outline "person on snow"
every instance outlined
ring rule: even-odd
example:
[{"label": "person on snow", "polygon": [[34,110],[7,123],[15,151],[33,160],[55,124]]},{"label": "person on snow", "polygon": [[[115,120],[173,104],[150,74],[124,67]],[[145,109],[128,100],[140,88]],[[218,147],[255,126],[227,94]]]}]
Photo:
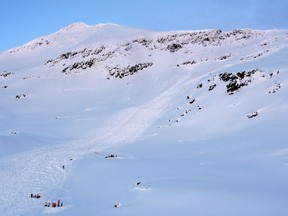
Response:
[{"label": "person on snow", "polygon": [[58,207],[62,207],[63,205],[63,204],[60,200],[59,198],[58,203]]}]

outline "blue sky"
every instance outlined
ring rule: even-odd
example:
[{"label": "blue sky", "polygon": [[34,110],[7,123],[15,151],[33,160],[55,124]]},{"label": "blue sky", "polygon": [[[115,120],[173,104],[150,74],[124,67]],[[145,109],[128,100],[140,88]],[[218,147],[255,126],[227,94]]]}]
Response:
[{"label": "blue sky", "polygon": [[280,28],[283,29],[288,29],[288,0],[178,0],[1,0],[0,15],[1,34],[0,35],[0,51],[6,50],[23,44],[38,37],[52,33],[74,22],[80,21],[92,25],[99,23],[114,23],[126,26],[154,30],[185,30],[214,29],[231,30],[237,28],[270,29]]}]

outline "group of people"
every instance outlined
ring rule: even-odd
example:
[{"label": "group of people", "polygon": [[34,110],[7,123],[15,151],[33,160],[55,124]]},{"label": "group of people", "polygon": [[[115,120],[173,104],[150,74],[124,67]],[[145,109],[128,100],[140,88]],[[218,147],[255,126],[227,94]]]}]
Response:
[{"label": "group of people", "polygon": [[39,199],[41,196],[39,194],[33,195],[35,194],[31,194],[31,198],[35,198]]},{"label": "group of people", "polygon": [[63,204],[60,200],[60,198],[57,203],[55,202],[49,203],[51,202],[47,203],[49,202],[45,202],[44,207],[54,207],[52,208],[58,207],[62,207],[63,205]]},{"label": "group of people", "polygon": [[[44,207],[62,207],[63,205],[63,204],[60,200],[59,198],[58,202],[45,202]],[[33,195],[35,194],[31,194],[31,198],[37,198],[38,199],[42,197],[38,194]]]}]

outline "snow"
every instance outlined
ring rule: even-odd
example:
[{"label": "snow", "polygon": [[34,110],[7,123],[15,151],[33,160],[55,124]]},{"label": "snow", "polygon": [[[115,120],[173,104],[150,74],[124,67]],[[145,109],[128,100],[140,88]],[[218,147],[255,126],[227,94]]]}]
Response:
[{"label": "snow", "polygon": [[[223,32],[218,30],[155,32],[129,28],[113,24],[100,24],[92,27],[82,23],[75,23],[53,34],[37,39],[22,46],[0,53],[0,170],[0,213],[5,216],[24,215],[122,215],[254,215],[287,215],[288,153],[286,129],[288,116],[287,91],[288,77],[287,68],[287,30],[256,31],[248,29]],[[244,71],[247,75],[239,83],[248,83],[229,95],[227,91],[228,82],[221,80],[219,74],[227,72],[234,74]],[[45,202],[56,202],[60,198],[64,207],[44,207]],[[30,193],[42,195],[39,199],[31,198]],[[143,63],[153,63],[142,69]]]}]

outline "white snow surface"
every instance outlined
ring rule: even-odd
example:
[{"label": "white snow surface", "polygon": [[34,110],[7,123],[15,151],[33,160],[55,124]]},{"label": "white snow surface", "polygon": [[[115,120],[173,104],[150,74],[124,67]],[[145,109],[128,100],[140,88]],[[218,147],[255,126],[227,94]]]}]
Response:
[{"label": "white snow surface", "polygon": [[[0,216],[33,215],[115,215],[182,215],[221,216],[225,215],[242,216],[288,215],[287,201],[288,195],[288,146],[287,142],[288,114],[288,30],[273,30],[265,31],[245,29],[226,32],[219,30],[156,32],[129,28],[113,24],[99,24],[91,27],[84,23],[74,23],[53,34],[36,39],[22,46],[0,53]],[[60,199],[64,207],[44,207],[44,202],[56,202]],[[38,199],[29,196],[37,193],[42,196]]]}]

